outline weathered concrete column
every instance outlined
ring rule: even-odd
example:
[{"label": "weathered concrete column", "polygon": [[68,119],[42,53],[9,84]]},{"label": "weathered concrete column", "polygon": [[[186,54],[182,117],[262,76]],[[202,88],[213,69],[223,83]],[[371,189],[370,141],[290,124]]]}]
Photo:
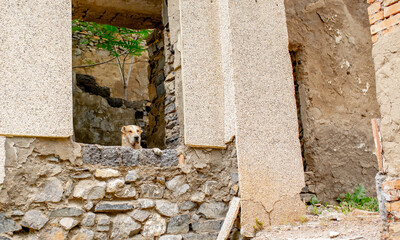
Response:
[{"label": "weathered concrete column", "polygon": [[67,137],[73,135],[72,118],[71,43],[71,0],[39,1],[5,0],[0,3],[0,21],[5,24],[0,25],[0,30],[3,34],[0,37],[0,91],[0,135],[7,135],[57,137]]},{"label": "weathered concrete column", "polygon": [[[265,225],[285,223],[293,220],[304,213],[305,208],[298,195],[304,185],[304,178],[298,134],[298,129],[291,63],[288,48],[288,38],[283,0],[259,1],[248,0],[244,1],[224,0],[212,1],[181,0],[181,18],[183,49],[183,75],[185,114],[185,142],[190,145],[218,147],[231,136],[233,126],[236,139],[239,168],[240,187],[242,203],[241,217],[242,234],[249,237],[253,236],[257,219]],[[211,132],[213,140],[209,141]]]}]

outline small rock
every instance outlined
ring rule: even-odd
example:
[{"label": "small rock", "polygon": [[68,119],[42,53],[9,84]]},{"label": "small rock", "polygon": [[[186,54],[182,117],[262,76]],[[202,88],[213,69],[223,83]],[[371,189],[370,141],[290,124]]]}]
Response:
[{"label": "small rock", "polygon": [[50,217],[52,218],[57,217],[76,217],[82,215],[84,211],[80,208],[76,207],[64,207],[66,208],[62,208],[54,210],[50,213]]},{"label": "small rock", "polygon": [[106,192],[109,193],[113,193],[124,187],[124,183],[125,184],[123,180],[119,179],[114,179],[109,181],[108,180],[107,185]]},{"label": "small rock", "polygon": [[231,175],[231,179],[234,184],[237,184],[239,182],[239,178],[238,173],[232,173]]},{"label": "small rock", "polygon": [[156,203],[156,208],[158,212],[165,216],[171,217],[177,215],[179,212],[178,206],[176,203],[172,203],[166,200],[157,200]]},{"label": "small rock", "polygon": [[195,214],[192,215],[192,220],[195,221],[199,221],[200,217],[199,215]]},{"label": "small rock", "polygon": [[206,218],[211,219],[225,218],[228,208],[227,205],[221,202],[218,202],[212,201],[208,203],[204,203],[199,207],[198,212],[199,214],[203,214]]},{"label": "small rock", "polygon": [[17,231],[21,230],[21,226],[11,219],[6,217],[4,212],[1,212],[0,215],[0,233],[5,233]]},{"label": "small rock", "polygon": [[163,152],[158,148],[153,148],[153,150],[154,154],[158,156],[162,156]]},{"label": "small rock", "polygon": [[21,225],[25,227],[37,230],[40,230],[48,221],[49,220],[41,211],[37,210],[29,210],[24,216],[22,220]]},{"label": "small rock", "polygon": [[190,199],[192,201],[198,203],[204,202],[205,196],[206,195],[202,192],[197,192],[193,194],[192,195]]},{"label": "small rock", "polygon": [[135,198],[137,194],[136,189],[134,187],[127,185],[129,186],[125,186],[121,189],[117,191],[114,195],[119,198]]},{"label": "small rock", "polygon": [[235,185],[231,187],[230,192],[231,195],[236,195],[237,194],[239,190],[239,186],[237,185]]},{"label": "small rock", "polygon": [[340,221],[344,219],[345,215],[342,213],[341,213],[334,211],[328,211],[326,210],[322,212],[322,213],[318,218],[322,220],[333,221]]},{"label": "small rock", "polygon": [[49,156],[44,159],[50,162],[59,162],[59,158],[58,158],[54,156]]},{"label": "small rock", "polygon": [[330,238],[335,238],[339,236],[341,234],[338,232],[330,231],[329,234]]},{"label": "small rock", "polygon": [[111,218],[106,215],[97,215],[97,231],[102,231],[100,232],[109,231],[110,219]]},{"label": "small rock", "polygon": [[153,200],[149,199],[138,199],[141,209],[146,209],[151,208],[155,206],[155,202]]},{"label": "small rock", "polygon": [[88,202],[84,205],[84,209],[88,211],[90,211],[93,207],[94,206],[93,202],[90,201]]},{"label": "small rock", "polygon": [[130,170],[132,171],[129,171],[125,178],[125,182],[130,183],[134,182],[138,179],[138,175],[136,171],[134,170]]},{"label": "small rock", "polygon": [[94,238],[96,240],[104,240],[108,239],[108,234],[104,232],[96,232]]},{"label": "small rock", "polygon": [[186,180],[185,176],[181,175],[178,175],[171,180],[166,182],[166,187],[170,190],[174,192],[174,195],[178,196],[186,192],[187,190],[184,192],[177,192],[182,186],[186,184]]},{"label": "small rock", "polygon": [[159,240],[181,240],[183,239],[181,235],[164,235],[160,237]]},{"label": "small rock", "polygon": [[193,233],[189,233],[184,235],[183,236],[184,240],[213,240],[217,239],[218,234],[214,233],[198,234]]},{"label": "small rock", "polygon": [[76,226],[78,223],[79,222],[74,219],[69,217],[65,217],[67,218],[62,218],[59,223],[60,223],[60,224],[64,229],[68,231],[69,230]]},{"label": "small rock", "polygon": [[36,197],[35,202],[60,202],[64,192],[62,182],[53,176],[52,178],[50,178],[45,182],[41,188],[39,193]]},{"label": "small rock", "polygon": [[164,193],[164,188],[154,184],[144,184],[142,185],[141,186],[141,195],[139,196],[146,198],[154,198],[159,199],[163,197]]},{"label": "small rock", "polygon": [[71,239],[72,240],[93,240],[94,234],[94,232],[90,230],[86,229],[80,229],[80,231],[75,234]]},{"label": "small rock", "polygon": [[196,222],[192,223],[192,230],[198,233],[204,233],[209,232],[207,233],[219,232],[222,226],[223,222],[223,220],[204,220],[206,221]]},{"label": "small rock", "polygon": [[142,222],[146,220],[150,216],[150,212],[143,210],[136,209],[128,214],[130,215],[130,216],[136,220],[140,222]]},{"label": "small rock", "polygon": [[117,215],[113,220],[113,222],[111,234],[111,239],[127,239],[128,237],[138,233],[139,232],[141,228],[141,224],[140,224],[135,221],[130,217],[126,215]]},{"label": "small rock", "polygon": [[208,196],[213,194],[217,188],[218,184],[218,182],[214,181],[208,181],[204,184],[203,188],[204,194]]},{"label": "small rock", "polygon": [[133,206],[128,202],[123,202],[113,201],[108,202],[104,201],[99,203],[95,206],[95,212],[122,212],[129,211],[133,209]]},{"label": "small rock", "polygon": [[60,228],[56,227],[53,227],[49,229],[44,229],[41,231],[40,232],[40,236],[38,240],[62,240],[67,239],[65,232]]},{"label": "small rock", "polygon": [[79,174],[71,176],[73,179],[79,179],[77,180],[82,179],[86,179],[91,177],[93,176],[89,173],[81,173],[83,174]]},{"label": "small rock", "polygon": [[121,176],[121,173],[119,171],[112,169],[108,168],[110,169],[96,169],[95,176],[95,177],[100,178],[104,178],[102,179],[109,178],[113,178]]},{"label": "small rock", "polygon": [[88,212],[84,218],[83,219],[81,223],[82,226],[90,227],[94,225],[95,223],[95,214],[91,212]]},{"label": "small rock", "polygon": [[94,181],[90,180],[83,180],[78,183],[75,187],[73,191],[73,197],[77,198],[81,198],[91,200],[99,200],[103,198],[105,196],[106,184],[105,182]]},{"label": "small rock", "polygon": [[179,205],[179,209],[182,211],[191,210],[196,207],[196,203],[195,203],[191,201],[187,201],[183,202],[183,203]]},{"label": "small rock", "polygon": [[24,215],[24,213],[20,210],[12,210],[11,217],[20,217]]},{"label": "small rock", "polygon": [[149,220],[148,219],[144,225],[142,232],[142,235],[145,237],[152,237],[159,236],[165,233],[166,229],[166,220],[163,218],[158,214],[153,214],[153,215]]},{"label": "small rock", "polygon": [[167,231],[167,233],[172,234],[177,234],[188,233],[189,231],[189,220],[190,218],[188,214],[184,214],[186,215],[179,215],[171,218],[168,224]]}]

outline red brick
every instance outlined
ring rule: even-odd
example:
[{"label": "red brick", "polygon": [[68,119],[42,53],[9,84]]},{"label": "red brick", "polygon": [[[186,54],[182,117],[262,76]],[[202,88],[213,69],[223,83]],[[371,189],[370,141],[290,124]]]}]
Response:
[{"label": "red brick", "polygon": [[375,2],[375,0],[367,0],[368,3],[371,4]]},{"label": "red brick", "polygon": [[370,15],[369,18],[370,24],[372,25],[379,20],[383,20],[384,18],[384,11],[380,11],[380,12]]},{"label": "red brick", "polygon": [[385,18],[390,17],[388,16],[394,15],[398,13],[400,13],[400,2],[398,3],[397,3],[388,7],[384,8],[384,14]]},{"label": "red brick", "polygon": [[381,4],[380,2],[376,2],[372,4],[368,7],[368,11],[369,15],[371,15],[381,10]]},{"label": "red brick", "polygon": [[384,21],[378,23],[371,26],[371,34],[373,35],[381,31],[389,28],[395,25],[400,23],[400,14],[398,14],[396,15],[384,20]]},{"label": "red brick", "polygon": [[400,0],[384,0],[383,3],[384,6],[389,6],[399,1]]},{"label": "red brick", "polygon": [[386,181],[382,183],[382,188],[385,190],[389,190],[394,189],[394,181]]},{"label": "red brick", "polygon": [[390,211],[400,211],[400,202],[393,202],[391,203],[390,204]]},{"label": "red brick", "polygon": [[376,43],[377,39],[378,41],[378,34],[374,35],[371,37],[371,39],[373,44]]}]

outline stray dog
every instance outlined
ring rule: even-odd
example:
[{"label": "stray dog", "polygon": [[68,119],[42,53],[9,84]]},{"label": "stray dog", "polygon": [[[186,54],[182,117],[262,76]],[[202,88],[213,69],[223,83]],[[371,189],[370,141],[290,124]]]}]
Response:
[{"label": "stray dog", "polygon": [[[126,125],[128,126],[123,126],[121,130],[121,145],[124,147],[130,147],[134,149],[142,149],[141,144],[141,133],[143,132],[139,126],[133,125]],[[162,151],[158,148],[153,148],[153,152],[158,156],[162,156]]]},{"label": "stray dog", "polygon": [[121,130],[122,134],[121,135],[121,142],[123,147],[131,147],[134,149],[141,149],[141,135],[142,131],[140,127],[135,125],[130,125],[126,126],[123,126]]}]

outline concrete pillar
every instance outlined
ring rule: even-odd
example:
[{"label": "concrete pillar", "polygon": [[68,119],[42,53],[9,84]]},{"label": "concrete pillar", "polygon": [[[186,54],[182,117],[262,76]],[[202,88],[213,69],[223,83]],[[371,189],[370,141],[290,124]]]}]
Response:
[{"label": "concrete pillar", "polygon": [[3,34],[0,37],[0,89],[0,135],[36,136],[53,137],[67,137],[73,135],[72,118],[72,89],[71,66],[71,0],[40,1],[2,0],[0,6],[0,19],[1,23],[0,30]]},{"label": "concrete pillar", "polygon": [[[242,235],[249,237],[253,237],[257,219],[266,226],[279,224],[294,220],[304,213],[305,207],[298,196],[304,184],[304,177],[298,133],[298,128],[291,63],[288,48],[288,39],[283,0],[259,1],[250,0],[240,1],[228,0],[210,1],[181,0],[181,16],[183,51],[183,72],[185,116],[185,144],[200,146],[221,146],[232,134],[232,127],[236,138],[240,180]],[[208,135],[212,133],[212,142]]]}]

